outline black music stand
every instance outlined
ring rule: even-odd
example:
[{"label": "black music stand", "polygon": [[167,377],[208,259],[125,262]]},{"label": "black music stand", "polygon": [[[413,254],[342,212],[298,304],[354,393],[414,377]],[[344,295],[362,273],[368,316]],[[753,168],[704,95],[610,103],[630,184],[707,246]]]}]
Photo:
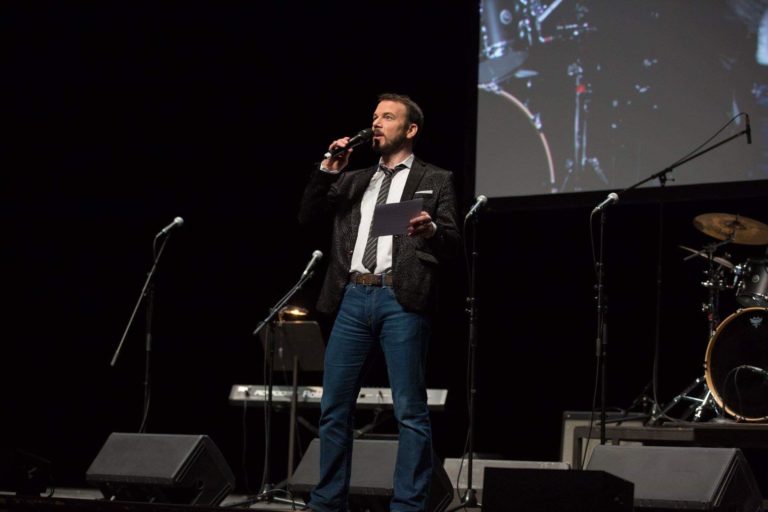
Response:
[{"label": "black music stand", "polygon": [[[277,370],[292,372],[292,392],[291,396],[287,477],[289,481],[293,474],[294,465],[295,429],[297,418],[298,388],[298,377],[299,371],[312,372],[322,372],[324,367],[324,359],[325,345],[319,324],[315,321],[277,321],[266,330],[262,330],[259,335],[270,365],[270,372]],[[271,347],[272,357],[268,356]]]}]

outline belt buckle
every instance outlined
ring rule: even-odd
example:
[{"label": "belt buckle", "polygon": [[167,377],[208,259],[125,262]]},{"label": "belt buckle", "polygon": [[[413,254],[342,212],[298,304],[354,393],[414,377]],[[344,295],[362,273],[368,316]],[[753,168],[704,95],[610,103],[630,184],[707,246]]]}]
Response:
[{"label": "belt buckle", "polygon": [[351,279],[353,283],[358,284],[369,286],[376,286],[378,287],[389,286],[392,284],[387,284],[387,278],[391,279],[391,274],[355,273]]}]

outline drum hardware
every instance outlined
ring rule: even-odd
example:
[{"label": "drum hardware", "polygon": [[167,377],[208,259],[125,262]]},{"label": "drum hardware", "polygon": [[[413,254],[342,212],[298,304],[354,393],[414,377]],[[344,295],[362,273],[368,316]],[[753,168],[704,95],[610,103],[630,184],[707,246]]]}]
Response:
[{"label": "drum hardware", "polygon": [[677,407],[679,403],[688,403],[688,407],[678,414],[680,420],[687,421],[701,422],[706,420],[711,419],[709,415],[705,416],[705,412],[712,412],[717,417],[721,416],[722,412],[715,401],[710,390],[708,388],[705,377],[703,376],[697,378],[690,384],[679,394],[674,397],[669,403],[655,413],[650,419],[648,425],[657,425],[663,417],[669,417],[671,411]]},{"label": "drum hardware", "polygon": [[[702,304],[702,310],[707,316],[710,338],[714,333],[719,321],[719,293],[729,287],[726,283],[725,270],[730,270],[735,267],[728,259],[713,255],[720,246],[730,243],[730,239],[722,242],[707,244],[701,251],[681,245],[677,245],[682,249],[692,253],[684,258],[684,262],[698,256],[706,258],[708,262],[708,266],[705,272],[706,280],[701,283],[708,291],[708,302]],[[679,419],[699,422],[716,417],[722,416],[722,411],[714,399],[706,381],[706,375],[697,378],[650,419],[651,423],[656,423],[663,417],[667,417],[672,410],[682,402],[687,403],[688,407],[682,411]]]},{"label": "drum hardware", "polygon": [[537,25],[532,22],[531,7],[527,2],[496,0],[483,0],[480,7],[481,30],[480,35],[480,54],[479,77],[481,83],[496,83],[509,77],[514,70],[521,66],[528,56],[528,51],[533,39],[532,32]]},{"label": "drum hardware", "polygon": [[538,0],[482,0],[480,7],[480,28],[479,83],[484,84],[498,83],[514,76],[519,78],[515,72],[527,59],[531,48],[537,45],[544,45],[557,41],[568,41],[577,39],[584,34],[595,30],[589,23],[582,20],[586,13],[585,9],[576,7],[576,22],[559,24],[554,27],[554,35],[545,35],[542,30],[542,25],[557,8],[562,4],[564,0],[555,0],[549,3]]},{"label": "drum hardware", "polygon": [[[678,245],[678,247],[684,250],[688,251],[692,253],[691,255],[687,256],[682,260],[686,261],[698,255],[708,260],[710,256],[706,250],[698,250],[682,245]],[[711,259],[716,263],[721,266],[733,270],[736,266],[726,258],[717,256],[715,256]]]},{"label": "drum hardware", "polygon": [[598,158],[592,156],[588,156],[587,149],[588,121],[590,109],[592,91],[591,84],[584,80],[584,68],[578,59],[568,66],[568,76],[573,77],[574,81],[575,108],[574,112],[573,159],[566,160],[566,175],[560,190],[567,190],[571,176],[575,177],[574,183],[571,184],[573,190],[578,192],[582,187],[582,180],[587,169],[591,169],[602,185],[608,186],[609,182],[600,165]]},{"label": "drum hardware", "polygon": [[718,256],[714,256],[714,252],[720,247],[731,242],[728,240],[722,242],[707,244],[702,250],[698,250],[678,244],[678,247],[691,253],[690,255],[685,257],[684,262],[694,257],[699,256],[709,260],[708,268],[704,273],[707,279],[700,284],[709,290],[709,299],[707,303],[702,304],[702,312],[706,313],[709,321],[709,337],[713,335],[716,327],[719,322],[718,314],[719,308],[719,292],[726,289],[732,288],[734,284],[729,284],[726,274],[726,270],[730,271],[735,269],[734,264],[727,258]]}]

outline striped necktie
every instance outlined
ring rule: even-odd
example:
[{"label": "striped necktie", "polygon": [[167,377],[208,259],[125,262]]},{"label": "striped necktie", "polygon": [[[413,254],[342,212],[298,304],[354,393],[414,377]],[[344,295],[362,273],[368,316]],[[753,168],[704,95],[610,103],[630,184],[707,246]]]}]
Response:
[{"label": "striped necktie", "polygon": [[[385,204],[388,196],[393,175],[398,171],[407,167],[406,165],[400,164],[393,169],[387,167],[380,163],[379,169],[384,173],[377,198],[376,205]],[[378,237],[371,236],[373,222],[373,218],[371,222],[371,227],[365,249],[362,262],[364,267],[372,273],[375,271],[377,260],[377,247]]]}]

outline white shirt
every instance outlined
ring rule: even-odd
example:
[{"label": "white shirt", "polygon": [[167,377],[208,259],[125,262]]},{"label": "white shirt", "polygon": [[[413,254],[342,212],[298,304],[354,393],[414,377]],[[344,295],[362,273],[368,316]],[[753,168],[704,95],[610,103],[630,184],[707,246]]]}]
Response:
[{"label": "white shirt", "polygon": [[[363,265],[362,260],[367,242],[379,190],[385,174],[379,169],[374,174],[363,196],[360,208],[361,218],[356,241],[352,257],[350,272],[370,273]],[[400,201],[414,158],[413,154],[398,164],[407,166],[393,175],[386,203],[394,203]],[[380,274],[389,271],[392,266],[393,235],[377,237],[377,264],[374,273]]]}]

